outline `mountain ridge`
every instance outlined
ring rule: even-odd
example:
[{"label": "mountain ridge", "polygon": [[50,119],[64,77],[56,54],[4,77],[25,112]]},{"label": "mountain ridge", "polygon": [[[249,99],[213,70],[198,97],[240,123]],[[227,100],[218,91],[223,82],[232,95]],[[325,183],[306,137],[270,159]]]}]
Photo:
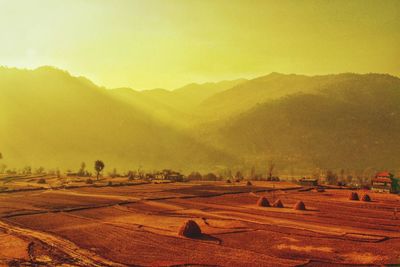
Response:
[{"label": "mountain ridge", "polygon": [[[267,161],[274,159],[282,169],[295,168],[397,168],[400,164],[396,156],[400,151],[400,140],[395,133],[400,132],[400,78],[386,74],[359,74],[349,73],[312,76],[274,73],[249,80],[235,80],[218,83],[190,84],[177,92],[167,91],[168,97],[164,98],[128,88],[108,90],[86,79],[52,67],[45,67],[33,70],[0,67],[0,150],[5,156],[4,162],[17,166],[28,164],[49,167],[71,167],[99,158],[118,168],[177,168],[183,170],[209,170],[217,168],[250,168],[255,165],[262,169]],[[202,98],[195,94],[188,94],[191,90],[200,91],[205,88],[209,91]]]}]

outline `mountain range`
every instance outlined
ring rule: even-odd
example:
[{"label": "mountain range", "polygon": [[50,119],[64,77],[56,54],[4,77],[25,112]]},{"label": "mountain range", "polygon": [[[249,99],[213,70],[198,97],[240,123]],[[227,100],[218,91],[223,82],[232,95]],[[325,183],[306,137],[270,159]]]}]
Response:
[{"label": "mountain range", "polygon": [[42,67],[32,70],[1,67],[0,72],[0,151],[4,155],[2,161],[11,167],[21,167],[26,165],[64,168],[78,168],[81,161],[91,162],[97,159],[104,160],[108,168],[131,169],[141,168],[148,169],[173,168],[187,172],[194,170],[248,169],[254,167],[263,170],[267,168],[267,162],[273,161],[281,171],[312,170],[316,168],[333,169],[400,169],[400,136],[400,78],[385,74],[356,74],[352,73],[312,76],[273,73],[250,80],[242,79],[212,83],[192,84],[170,91],[162,89],[139,91],[128,88],[107,89],[96,85],[86,78],[72,76],[68,72],[51,67]]}]

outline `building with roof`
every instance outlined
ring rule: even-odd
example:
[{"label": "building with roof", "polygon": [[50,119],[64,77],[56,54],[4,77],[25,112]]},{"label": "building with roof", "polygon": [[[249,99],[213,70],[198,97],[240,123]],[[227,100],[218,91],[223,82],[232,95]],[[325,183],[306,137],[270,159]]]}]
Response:
[{"label": "building with roof", "polygon": [[377,192],[396,193],[400,192],[400,184],[399,179],[394,178],[394,175],[387,171],[381,171],[383,172],[378,172],[372,180],[371,183],[371,190]]}]

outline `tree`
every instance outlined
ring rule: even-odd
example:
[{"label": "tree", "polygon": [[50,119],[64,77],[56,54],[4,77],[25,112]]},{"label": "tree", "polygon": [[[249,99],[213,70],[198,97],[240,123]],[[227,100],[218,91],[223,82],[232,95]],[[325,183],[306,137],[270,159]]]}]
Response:
[{"label": "tree", "polygon": [[103,162],[104,161],[98,160],[95,161],[95,165],[94,167],[97,174],[97,180],[99,180],[100,172],[104,169],[105,165]]},{"label": "tree", "polygon": [[193,172],[188,175],[188,180],[200,180],[202,179],[202,175],[198,172]]},{"label": "tree", "polygon": [[[7,167],[5,164],[1,164],[0,167],[0,173],[3,173]],[[0,159],[4,158],[3,157],[2,153],[0,151]]]},{"label": "tree", "polygon": [[255,179],[256,177],[256,173],[254,165],[251,169],[250,174],[250,179]]},{"label": "tree", "polygon": [[45,169],[43,168],[45,167],[40,166],[38,169],[37,168],[35,173],[38,174],[43,174]]},{"label": "tree", "polygon": [[0,164],[0,173],[4,173],[7,167],[7,165],[5,164]]},{"label": "tree", "polygon": [[110,174],[111,177],[114,178],[118,176],[118,173],[116,168],[114,168],[112,172]]},{"label": "tree", "polygon": [[275,165],[275,163],[271,160],[269,161],[268,172],[268,180],[272,181],[270,180],[272,180],[272,176]]},{"label": "tree", "polygon": [[78,175],[80,176],[84,176],[85,174],[86,164],[87,163],[83,162],[81,164],[80,170],[79,168]]},{"label": "tree", "polygon": [[326,180],[328,184],[332,185],[336,185],[338,181],[338,177],[337,176],[333,171],[329,170],[328,170],[326,174]]},{"label": "tree", "polygon": [[30,166],[25,166],[23,169],[23,174],[25,174],[30,175],[32,172],[32,167]]},{"label": "tree", "polygon": [[241,172],[239,171],[237,171],[235,175],[236,182],[237,181],[243,180],[243,176]]},{"label": "tree", "polygon": [[210,181],[216,181],[218,177],[213,173],[209,173],[203,176],[203,180]]}]

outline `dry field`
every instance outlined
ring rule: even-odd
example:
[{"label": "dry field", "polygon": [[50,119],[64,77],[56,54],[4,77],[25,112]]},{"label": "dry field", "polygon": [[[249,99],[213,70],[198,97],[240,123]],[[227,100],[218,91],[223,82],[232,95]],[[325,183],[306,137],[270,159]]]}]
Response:
[{"label": "dry field", "polygon": [[[222,182],[202,183],[137,184],[126,186],[87,186],[83,183],[73,188],[61,188],[47,183],[43,189],[24,190],[38,184],[32,179],[24,177],[33,184],[19,184],[10,178],[6,184],[14,189],[0,193],[0,265],[8,266],[324,266],[357,265],[365,266],[389,264],[400,264],[400,214],[395,219],[394,208],[400,209],[400,197],[395,195],[377,194],[365,191],[358,191],[360,197],[367,192],[371,197],[373,202],[349,201],[350,190],[331,189],[321,192],[300,190],[297,185],[283,182],[256,182],[250,187],[243,183],[230,185]],[[188,219],[195,220],[204,234],[196,238],[188,238],[177,235],[180,228]],[[255,205],[261,196],[265,196],[271,204],[279,198],[285,208],[263,207]],[[306,211],[294,210],[293,206],[300,200],[305,203]],[[52,178],[54,185],[58,183],[56,178]]]}]

